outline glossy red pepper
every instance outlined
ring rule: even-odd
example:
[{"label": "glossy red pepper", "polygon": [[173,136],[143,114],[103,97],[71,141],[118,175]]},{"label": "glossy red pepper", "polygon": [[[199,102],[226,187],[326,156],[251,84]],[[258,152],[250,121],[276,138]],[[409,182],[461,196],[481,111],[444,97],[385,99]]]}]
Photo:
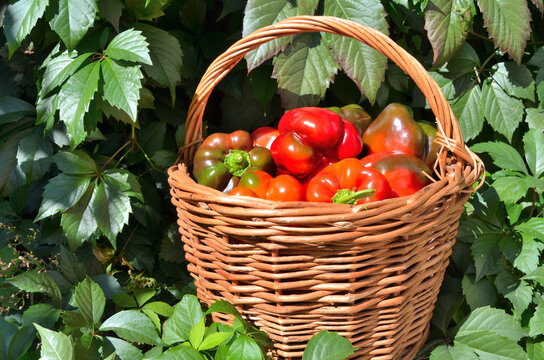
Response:
[{"label": "glossy red pepper", "polygon": [[268,126],[264,126],[266,127],[261,127],[253,131],[251,134],[253,141],[254,146],[264,147],[270,149],[272,142],[276,139],[279,134],[278,129]]},{"label": "glossy red pepper", "polygon": [[411,155],[405,154],[392,154],[382,158],[374,163],[373,167],[384,175],[390,185],[393,192],[394,196],[404,196],[413,194],[425,186],[431,183],[429,176],[431,176],[431,171],[424,161]]},{"label": "glossy red pepper", "polygon": [[424,131],[414,120],[407,107],[398,103],[392,103],[385,107],[375,120],[368,126],[363,135],[364,150],[369,154],[377,152],[388,151],[400,152],[418,157],[423,159],[426,143],[426,139]]},{"label": "glossy red pepper", "polygon": [[384,175],[372,168],[366,167],[356,158],[347,158],[326,167],[308,182],[306,189],[306,198],[308,201],[341,203],[352,204],[359,204],[391,198],[393,194],[389,184]]},{"label": "glossy red pepper", "polygon": [[290,175],[284,174],[273,177],[267,173],[262,171],[247,171],[241,178],[238,186],[229,192],[230,195],[235,195],[252,196],[275,201],[303,201],[305,197],[304,187],[297,179]]},{"label": "glossy red pepper", "polygon": [[328,109],[313,107],[304,107],[291,110],[285,113],[278,125],[279,135],[272,144],[270,150],[275,162],[280,170],[291,174],[299,178],[304,178],[314,173],[328,164],[343,158],[354,157],[358,156],[362,149],[362,139],[356,128],[346,120],[342,119],[339,115]]},{"label": "glossy red pepper", "polygon": [[337,113],[344,119],[350,122],[359,132],[361,137],[372,121],[371,116],[360,106],[356,104],[350,104],[342,107],[330,107],[329,109]]},{"label": "glossy red pepper", "polygon": [[237,178],[249,169],[253,170],[257,169],[274,173],[276,167],[269,150],[262,147],[253,147],[253,140],[247,131],[239,130],[229,134],[223,133],[216,133],[212,134],[205,139],[196,151],[193,161],[193,175],[198,183],[214,188],[221,191],[232,187],[229,183],[235,183]]}]

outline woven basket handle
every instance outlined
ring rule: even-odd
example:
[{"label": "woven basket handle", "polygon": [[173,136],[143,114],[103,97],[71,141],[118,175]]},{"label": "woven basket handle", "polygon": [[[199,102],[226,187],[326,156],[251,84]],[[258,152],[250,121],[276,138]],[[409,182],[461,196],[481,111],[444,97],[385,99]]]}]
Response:
[{"label": "woven basket handle", "polygon": [[[437,138],[438,142],[453,153],[459,162],[466,161],[470,163],[476,168],[482,167],[481,160],[465,146],[459,125],[451,109],[440,88],[420,63],[411,55],[387,36],[379,31],[350,20],[328,16],[294,16],[257,30],[235,43],[213,61],[204,74],[196,90],[190,105],[185,126],[186,134],[185,145],[180,151],[180,156],[186,163],[190,163],[196,149],[195,144],[202,140],[202,120],[205,107],[212,90],[247,53],[262,44],[280,37],[307,32],[326,32],[353,38],[379,51],[397,64],[415,83],[423,93],[436,117],[438,129]],[[442,150],[438,163],[443,174],[447,154]]]}]

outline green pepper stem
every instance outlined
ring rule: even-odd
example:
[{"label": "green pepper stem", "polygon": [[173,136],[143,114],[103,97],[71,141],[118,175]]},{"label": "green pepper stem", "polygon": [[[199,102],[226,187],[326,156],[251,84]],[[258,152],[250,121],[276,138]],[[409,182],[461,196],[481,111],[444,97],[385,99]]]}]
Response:
[{"label": "green pepper stem", "polygon": [[227,154],[225,158],[224,163],[231,174],[239,177],[243,175],[246,170],[250,167],[250,159],[249,155],[246,151],[240,150],[230,150],[228,154]]},{"label": "green pepper stem", "polygon": [[339,189],[332,199],[332,203],[343,204],[356,204],[360,200],[366,197],[374,195],[375,189],[365,189],[357,192],[353,190],[347,189]]}]

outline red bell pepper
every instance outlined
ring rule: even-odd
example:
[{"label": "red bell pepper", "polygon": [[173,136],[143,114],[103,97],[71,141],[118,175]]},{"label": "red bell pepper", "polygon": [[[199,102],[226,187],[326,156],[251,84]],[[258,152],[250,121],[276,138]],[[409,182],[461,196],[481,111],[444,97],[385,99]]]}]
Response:
[{"label": "red bell pepper", "polygon": [[304,107],[291,110],[285,113],[280,120],[278,127],[279,134],[272,144],[270,150],[280,172],[287,172],[301,179],[315,173],[320,169],[331,163],[344,158],[357,157],[362,149],[362,139],[357,129],[350,123],[331,110],[314,107]]},{"label": "red bell pepper", "polygon": [[395,197],[410,195],[416,192],[425,186],[431,183],[430,177],[431,171],[424,161],[419,158],[406,154],[391,154],[382,158],[374,163],[373,168],[377,170],[383,174],[389,183]]},{"label": "red bell pepper", "polygon": [[384,175],[372,168],[366,167],[356,158],[347,158],[328,166],[323,169],[307,183],[306,198],[308,201],[341,203],[350,204],[359,204],[386,199],[394,196]]},{"label": "red bell pepper", "polygon": [[263,171],[247,171],[240,179],[239,185],[229,192],[230,195],[237,195],[257,197],[275,201],[304,201],[305,197],[304,188],[298,180],[292,176],[287,174],[278,175],[276,178]]},{"label": "red bell pepper", "polygon": [[279,134],[279,132],[276,128],[268,126],[264,126],[257,129],[252,132],[251,135],[253,139],[253,145],[257,147],[264,147],[270,150],[272,142],[276,139]]}]

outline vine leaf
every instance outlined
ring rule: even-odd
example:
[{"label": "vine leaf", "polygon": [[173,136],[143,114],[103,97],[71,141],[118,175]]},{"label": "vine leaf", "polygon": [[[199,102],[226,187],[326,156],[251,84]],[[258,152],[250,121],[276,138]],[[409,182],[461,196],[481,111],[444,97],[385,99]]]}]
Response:
[{"label": "vine leaf", "polygon": [[350,341],[336,333],[325,330],[321,331],[311,338],[303,354],[303,360],[316,360],[320,359],[337,360],[341,360],[346,358],[353,354],[355,349],[352,345]]},{"label": "vine leaf", "polygon": [[72,251],[78,248],[82,243],[93,235],[97,229],[96,219],[92,213],[89,204],[92,200],[93,191],[95,187],[95,182],[93,181],[77,203],[62,213],[61,220],[61,226],[63,227],[63,231],[68,241],[70,248]]},{"label": "vine leaf", "polygon": [[541,16],[544,12],[544,1],[542,0],[532,0],[533,4],[538,8],[541,14]]},{"label": "vine leaf", "polygon": [[[326,33],[325,37],[332,49],[335,59],[339,64],[343,71],[355,82],[361,91],[365,93],[371,104],[375,102],[378,90],[381,86],[387,64],[387,57],[379,52],[360,42],[349,37]],[[373,28],[387,35],[389,34],[385,11],[382,4],[379,0],[368,0],[364,1],[364,6],[361,5],[361,1],[353,0],[335,0],[325,2],[324,14],[348,19]]]},{"label": "vine leaf", "polygon": [[105,58],[101,63],[102,74],[104,79],[103,94],[103,98],[112,105],[124,111],[129,115],[133,122],[137,122],[137,109],[139,98],[139,91],[141,87],[141,80],[143,77],[142,73],[138,65],[132,66],[122,66],[110,58]]},{"label": "vine leaf", "polygon": [[113,25],[116,31],[119,32],[119,21],[123,10],[125,6],[121,0],[98,0],[99,16],[104,18]]},{"label": "vine leaf", "polygon": [[[270,0],[266,1],[254,0],[248,0],[244,14],[242,35],[245,37],[254,31],[261,28],[272,24],[289,17],[296,15],[296,9],[293,5],[293,2],[288,0]],[[266,60],[275,55],[282,50],[293,40],[293,36],[285,36],[273,40],[263,44],[257,48],[249,52],[245,56],[247,63],[248,72],[250,72]]]},{"label": "vine leaf", "polygon": [[42,80],[40,92],[39,91],[40,97],[43,97],[53,90],[58,86],[63,84],[73,73],[77,71],[92,54],[90,53],[85,53],[79,56],[75,52],[71,55],[66,51],[48,61]]},{"label": "vine leaf", "polygon": [[433,48],[434,55],[433,62],[436,64],[441,64],[448,60],[460,47],[465,42],[472,19],[472,16],[475,11],[474,2],[471,0],[431,0],[428,4],[425,13],[425,27],[430,42]]},{"label": "vine leaf", "polygon": [[149,55],[153,65],[143,65],[143,69],[149,77],[161,84],[168,86],[171,95],[172,105],[175,101],[175,89],[177,84],[181,79],[181,71],[183,55],[179,41],[173,36],[167,32],[159,28],[141,23],[137,23],[136,28],[142,32],[142,35],[146,38],[149,45]]},{"label": "vine leaf", "polygon": [[132,344],[123,340],[117,338],[111,337],[106,337],[107,341],[114,347],[116,355],[122,360],[139,360],[143,358],[142,351]]},{"label": "vine leaf", "polygon": [[474,87],[458,98],[451,103],[451,107],[458,120],[463,136],[464,141],[467,141],[476,137],[482,130],[484,123],[484,114],[482,110],[481,102],[482,93],[479,86],[474,86]]},{"label": "vine leaf", "polygon": [[66,124],[67,131],[70,137],[70,146],[73,149],[84,140],[87,134],[85,130],[84,121],[84,115],[89,109],[89,105],[95,93],[98,89],[100,62],[95,62],[87,65],[70,77],[62,87],[59,94],[59,98],[60,120]]},{"label": "vine leaf", "polygon": [[36,269],[19,274],[8,280],[9,283],[24,291],[34,293],[45,293],[60,306],[62,300],[62,296],[59,287],[52,277],[46,272],[38,272]]},{"label": "vine leaf", "polygon": [[480,359],[473,350],[467,347],[460,344],[456,344],[453,346],[441,345],[434,349],[431,354],[429,360],[480,360]]},{"label": "vine leaf", "polygon": [[58,12],[50,22],[51,29],[57,33],[64,43],[68,50],[72,51],[90,28],[93,26],[96,15],[98,11],[97,0],[59,0]]},{"label": "vine leaf", "polygon": [[501,51],[506,52],[519,64],[520,64],[527,41],[530,36],[530,20],[531,22],[530,12],[526,0],[515,1],[507,0],[478,0],[479,7],[483,15],[484,25],[487,29],[490,37],[494,40],[494,43]]},{"label": "vine leaf", "polygon": [[289,109],[304,106],[314,106],[324,97],[325,92],[337,70],[337,66],[332,54],[322,40],[318,33],[307,33],[297,36],[293,42],[286,48],[284,52],[275,57],[273,61],[274,69],[272,77],[278,79],[278,86],[284,108]]},{"label": "vine leaf", "polygon": [[34,325],[40,336],[42,346],[40,351],[41,359],[50,360],[70,360],[74,359],[75,347],[71,336],[68,336],[62,333],[47,329],[35,323]]},{"label": "vine leaf", "polygon": [[43,126],[37,126],[32,129],[32,132],[20,140],[16,156],[18,164],[25,175],[26,182],[24,183],[29,184],[41,178],[50,169],[51,158],[53,155],[53,149],[50,139],[43,136]]},{"label": "vine leaf", "polygon": [[8,45],[9,57],[11,57],[22,41],[31,31],[34,27],[37,21],[42,17],[49,2],[49,0],[20,0],[8,6],[5,12],[3,25],[4,31]]},{"label": "vine leaf", "polygon": [[74,291],[74,299],[78,308],[89,324],[94,327],[94,324],[97,324],[103,314],[105,306],[105,297],[103,292],[99,285],[95,283],[92,279],[87,276],[86,278],[77,285]]},{"label": "vine leaf", "polygon": [[532,173],[535,177],[539,177],[544,171],[544,132],[531,129],[524,135],[523,140],[526,160]]},{"label": "vine leaf", "polygon": [[529,334],[532,338],[538,335],[544,334],[544,305],[540,304],[536,309],[529,323],[529,327],[530,329]]},{"label": "vine leaf", "polygon": [[129,29],[115,36],[108,45],[104,52],[108,56],[116,60],[124,60],[134,62],[139,62],[151,65],[153,64],[149,56],[148,44],[145,37],[143,36],[141,31]]},{"label": "vine leaf", "polygon": [[142,313],[137,311],[126,310],[124,311],[120,311],[104,321],[100,328],[101,331],[113,331],[124,340],[152,345],[161,345],[161,340],[157,333],[157,329],[149,317]]},{"label": "vine leaf", "polygon": [[472,146],[471,149],[476,152],[487,152],[493,159],[495,165],[503,169],[517,171],[521,172],[528,175],[528,171],[524,161],[519,152],[513,147],[503,142],[482,142]]},{"label": "vine leaf", "polygon": [[496,131],[506,136],[509,141],[511,141],[514,132],[522,120],[524,107],[522,101],[511,97],[494,81],[486,81],[482,87],[482,100],[484,115],[487,120]]},{"label": "vine leaf", "polygon": [[493,75],[493,80],[497,82],[507,94],[513,97],[528,99],[534,102],[535,100],[535,84],[533,76],[528,68],[524,65],[518,65],[512,62],[508,62],[504,63],[500,63],[494,66],[495,71]]}]

